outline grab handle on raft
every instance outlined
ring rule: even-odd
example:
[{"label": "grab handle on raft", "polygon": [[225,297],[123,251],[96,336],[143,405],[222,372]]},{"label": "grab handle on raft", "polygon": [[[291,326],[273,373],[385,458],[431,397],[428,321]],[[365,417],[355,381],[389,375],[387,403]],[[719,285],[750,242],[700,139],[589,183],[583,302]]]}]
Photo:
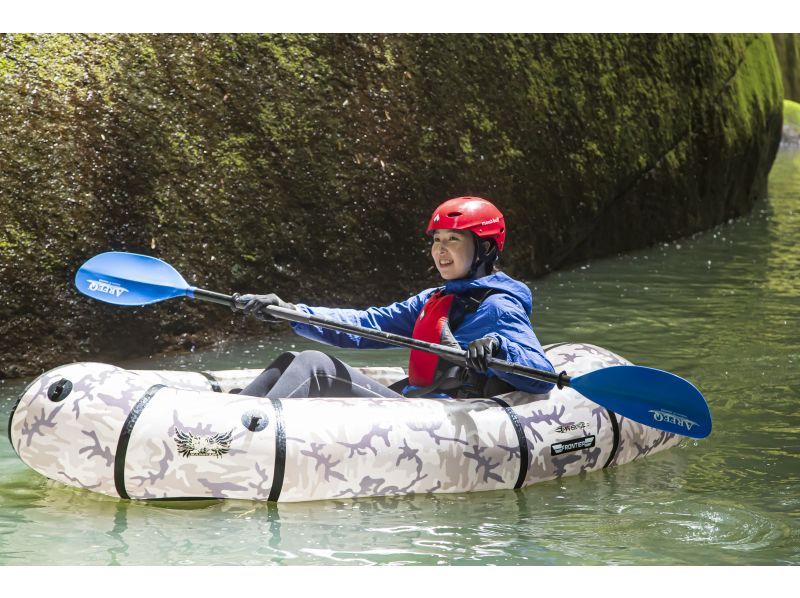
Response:
[{"label": "grab handle on raft", "polygon": [[[590,400],[628,419],[668,432],[696,438],[708,437],[712,429],[711,415],[705,400],[697,388],[685,379],[665,371],[636,365],[611,366],[571,377],[562,372],[558,374],[490,357],[488,364],[491,369],[536,379],[572,388]],[[190,286],[172,266],[161,260],[150,256],[123,252],[105,252],[90,259],[76,272],[75,285],[80,292],[95,299],[118,305],[143,305],[183,296],[237,308],[233,296]],[[266,310],[276,318],[349,333],[391,345],[429,352],[457,365],[466,365],[466,351],[382,331],[326,319],[300,311],[267,305]]]}]

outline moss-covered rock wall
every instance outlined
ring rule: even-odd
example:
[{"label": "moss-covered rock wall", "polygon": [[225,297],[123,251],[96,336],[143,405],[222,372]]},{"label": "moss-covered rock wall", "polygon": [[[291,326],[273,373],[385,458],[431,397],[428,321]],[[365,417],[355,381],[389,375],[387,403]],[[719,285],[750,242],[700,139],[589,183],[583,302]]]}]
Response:
[{"label": "moss-covered rock wall", "polygon": [[193,284],[223,292],[276,291],[288,300],[356,305],[395,300],[434,283],[422,228],[435,204],[454,195],[475,194],[493,199],[508,216],[509,234],[502,266],[512,274],[529,278],[572,263],[692,233],[746,212],[764,188],[780,135],[783,90],[771,35],[3,35],[0,44],[0,377],[30,374],[56,363],[89,358],[116,358],[201,343],[245,326],[220,307],[169,302],[140,309],[121,309],[88,300],[72,288],[73,273],[87,257],[111,249],[153,254],[171,263]]},{"label": "moss-covered rock wall", "polygon": [[790,148],[796,148],[800,147],[800,103],[794,102],[790,100],[784,100],[783,125],[783,132],[781,142],[781,147]]},{"label": "moss-covered rock wall", "polygon": [[782,76],[785,98],[796,102],[800,102],[800,33],[772,33],[777,54]]}]

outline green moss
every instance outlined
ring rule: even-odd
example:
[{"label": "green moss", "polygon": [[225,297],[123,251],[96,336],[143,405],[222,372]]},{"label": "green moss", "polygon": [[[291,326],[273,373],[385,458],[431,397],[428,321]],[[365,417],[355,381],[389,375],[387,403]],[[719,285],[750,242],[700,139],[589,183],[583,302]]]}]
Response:
[{"label": "green moss", "polygon": [[783,107],[783,115],[784,123],[789,124],[800,129],[800,103],[789,100],[784,100]]},{"label": "green moss", "polygon": [[382,71],[387,69],[394,68],[398,65],[397,64],[392,48],[387,46],[383,49],[383,53],[382,57],[385,62],[378,62],[377,67]]},{"label": "green moss", "polygon": [[469,133],[465,133],[458,137],[461,150],[467,159],[471,161],[474,150],[473,150],[471,137]]},{"label": "green moss", "polygon": [[6,223],[4,227],[0,230],[0,248],[8,251],[21,250],[25,251],[33,245],[35,241],[34,236],[23,228],[17,223]]},{"label": "green moss", "polygon": [[247,176],[250,172],[250,164],[248,158],[249,152],[248,150],[249,146],[254,140],[254,135],[250,134],[243,135],[230,135],[220,143],[215,154],[218,165],[233,175],[238,176]]},{"label": "green moss", "polygon": [[777,59],[772,41],[768,35],[760,35],[749,40],[744,50],[744,59],[738,68],[732,83],[724,91],[726,99],[730,97],[734,100],[738,118],[729,120],[724,127],[725,139],[731,144],[742,142],[751,136],[764,120],[766,116],[773,108],[775,97],[783,97],[783,89],[781,79],[774,76],[778,69]]},{"label": "green moss", "polygon": [[[46,86],[49,92],[61,94],[71,93],[84,97],[89,90],[85,84],[91,80],[94,94],[111,81],[119,68],[118,56],[113,50],[115,40],[114,36],[100,35],[49,34],[39,36],[28,34],[13,34],[10,41],[13,54],[24,56],[24,61],[17,61],[17,70],[16,75],[28,78],[38,86]],[[42,91],[36,87],[38,94]]]},{"label": "green moss", "polygon": [[577,153],[572,153],[568,155],[570,162],[570,166],[576,173],[581,175],[586,173],[586,166],[585,159],[583,154]]},{"label": "green moss", "polygon": [[785,98],[795,101],[800,102],[800,33],[777,33],[772,35],[778,59],[780,66],[782,79],[785,92]]},{"label": "green moss", "polygon": [[483,111],[475,104],[469,103],[465,105],[465,114],[468,120],[471,121],[472,126],[478,130],[485,133],[490,133],[496,126],[484,111]]},{"label": "green moss", "polygon": [[312,47],[318,38],[313,35],[286,34],[277,36],[266,36],[261,38],[258,45],[260,49],[268,51],[274,60],[274,64],[279,67],[287,74],[296,79],[303,80],[305,84],[312,85],[321,77],[330,75],[331,71],[326,57],[314,52]]},{"label": "green moss", "polygon": [[203,145],[203,136],[196,134],[191,134],[184,131],[174,131],[170,138],[170,142],[173,152],[188,164],[197,165],[202,163]]}]

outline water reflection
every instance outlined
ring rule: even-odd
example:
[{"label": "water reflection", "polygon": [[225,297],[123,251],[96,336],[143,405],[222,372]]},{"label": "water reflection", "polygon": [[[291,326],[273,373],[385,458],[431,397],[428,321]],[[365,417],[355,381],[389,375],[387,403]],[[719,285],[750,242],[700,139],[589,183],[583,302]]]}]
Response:
[{"label": "water reflection", "polygon": [[[682,549],[695,544],[704,546],[704,562],[731,562],[721,550],[746,551],[751,562],[778,544],[796,541],[789,519],[742,506],[732,499],[720,499],[719,486],[704,472],[694,469],[696,450],[683,447],[622,468],[541,484],[524,490],[462,495],[395,497],[278,504],[237,501],[122,501],[79,491],[35,477],[13,501],[4,500],[4,512],[13,512],[16,530],[2,553],[24,563],[187,564],[355,564],[391,564],[630,563],[691,563],[693,558]],[[47,553],[22,547],[37,545],[42,539],[49,544]],[[76,512],[82,514],[79,526],[65,528],[64,521],[74,521]],[[53,541],[66,533],[70,542]]]},{"label": "water reflection", "polygon": [[[26,473],[12,483],[17,492],[4,491],[2,512],[9,515],[1,553],[6,563],[205,564],[389,564],[440,564],[691,563],[696,559],[686,546],[703,547],[703,563],[737,562],[723,551],[746,552],[748,562],[770,562],[777,548],[797,550],[797,527],[792,525],[790,515],[753,508],[762,495],[749,496],[735,480],[746,473],[722,461],[702,459],[703,467],[698,467],[698,447],[684,446],[618,469],[541,484],[519,491],[504,491],[465,495],[414,496],[277,504],[242,501],[124,501],[75,490]],[[46,542],[46,552],[37,547]]]}]

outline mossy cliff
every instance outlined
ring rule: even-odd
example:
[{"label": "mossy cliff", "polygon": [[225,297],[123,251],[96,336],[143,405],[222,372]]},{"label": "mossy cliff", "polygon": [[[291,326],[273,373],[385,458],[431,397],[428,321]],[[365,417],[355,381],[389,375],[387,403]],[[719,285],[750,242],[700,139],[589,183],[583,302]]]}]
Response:
[{"label": "mossy cliff", "polygon": [[781,143],[781,147],[794,148],[800,147],[800,103],[794,102],[790,100],[784,100],[783,127],[783,133]]},{"label": "mossy cliff", "polygon": [[51,365],[77,359],[116,358],[201,343],[233,331],[262,331],[219,307],[174,301],[139,309],[116,308],[79,296],[71,283],[78,265],[96,253],[114,249],[152,254],[172,263],[192,284],[224,292],[275,291],[288,300],[356,305],[400,299],[433,283],[422,229],[434,205],[448,197],[472,193],[493,199],[508,216],[509,234],[503,267],[526,279],[575,262],[693,233],[744,213],[765,190],[767,175],[780,138],[783,90],[771,35],[4,35],[0,42],[0,377],[35,373]]},{"label": "mossy cliff", "polygon": [[796,33],[777,33],[772,34],[777,54],[781,72],[784,89],[785,98],[796,102],[800,102],[800,34]]}]

